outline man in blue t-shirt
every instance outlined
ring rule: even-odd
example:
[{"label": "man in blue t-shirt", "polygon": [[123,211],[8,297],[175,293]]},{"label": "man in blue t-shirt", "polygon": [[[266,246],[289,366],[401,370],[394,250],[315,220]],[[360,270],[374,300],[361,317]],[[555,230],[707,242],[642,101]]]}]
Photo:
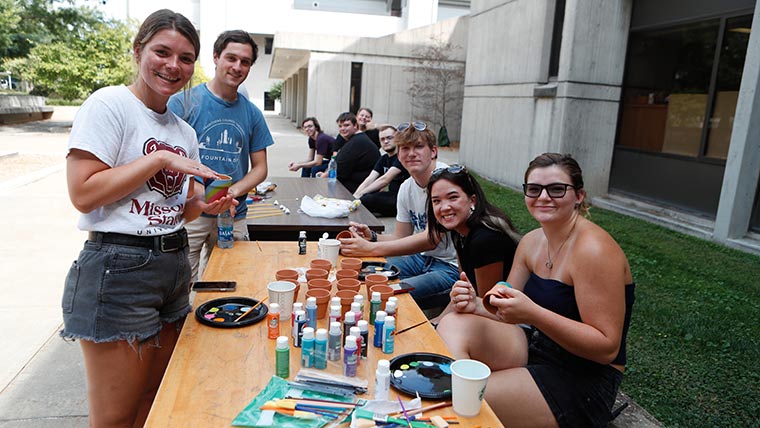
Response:
[{"label": "man in blue t-shirt", "polygon": [[[169,108],[194,128],[199,141],[200,161],[217,172],[231,176],[233,183],[227,192],[236,200],[235,205],[234,240],[249,240],[246,220],[247,208],[245,201],[247,194],[266,178],[268,172],[266,148],[274,143],[261,111],[237,90],[248,76],[250,69],[257,57],[258,47],[247,32],[240,30],[222,32],[215,42],[213,52],[215,67],[215,77],[209,82],[172,96],[169,102]],[[200,277],[199,268],[202,250],[206,249],[203,258],[204,266],[217,240],[217,213],[208,212],[186,226],[189,240],[189,256],[194,280]]]}]

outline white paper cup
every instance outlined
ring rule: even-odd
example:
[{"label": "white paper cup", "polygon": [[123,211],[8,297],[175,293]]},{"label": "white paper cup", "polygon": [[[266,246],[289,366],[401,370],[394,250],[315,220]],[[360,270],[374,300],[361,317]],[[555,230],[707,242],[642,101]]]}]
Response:
[{"label": "white paper cup", "polygon": [[339,240],[335,239],[324,239],[319,241],[318,248],[319,253],[321,257],[327,259],[331,261],[333,266],[338,266],[338,257],[341,244]]},{"label": "white paper cup", "polygon": [[476,360],[466,359],[460,359],[451,364],[452,384],[452,402],[454,412],[460,416],[469,417],[477,416],[479,413],[488,378],[492,372],[486,364]]},{"label": "white paper cup", "polygon": [[293,282],[287,281],[275,281],[269,283],[267,287],[270,303],[278,303],[280,307],[280,320],[289,319],[291,316],[296,286]]}]

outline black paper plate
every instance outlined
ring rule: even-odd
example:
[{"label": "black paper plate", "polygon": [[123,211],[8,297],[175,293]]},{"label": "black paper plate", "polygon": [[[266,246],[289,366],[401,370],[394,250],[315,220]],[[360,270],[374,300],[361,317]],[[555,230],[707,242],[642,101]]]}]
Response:
[{"label": "black paper plate", "polygon": [[382,274],[387,276],[389,281],[397,279],[399,275],[400,271],[397,267],[391,264],[385,262],[379,261],[363,261],[361,269],[359,273],[359,280],[364,281],[366,275],[375,273]]},{"label": "black paper plate", "polygon": [[199,306],[195,311],[195,316],[200,323],[219,328],[235,328],[242,327],[254,324],[265,318],[268,312],[268,307],[264,304],[260,305],[238,322],[233,321],[236,319],[251,307],[260,301],[251,298],[243,297],[225,297],[211,300]]},{"label": "black paper plate", "polygon": [[451,397],[451,376],[450,365],[454,362],[452,358],[437,354],[427,353],[411,353],[398,356],[390,360],[390,369],[391,373],[390,382],[395,389],[412,396],[418,395],[423,398],[430,399],[446,399]]}]

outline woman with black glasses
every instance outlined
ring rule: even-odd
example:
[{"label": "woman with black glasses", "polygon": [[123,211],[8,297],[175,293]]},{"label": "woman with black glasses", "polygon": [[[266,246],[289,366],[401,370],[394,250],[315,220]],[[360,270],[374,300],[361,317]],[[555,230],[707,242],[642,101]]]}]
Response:
[{"label": "woman with black glasses", "polygon": [[608,233],[584,217],[587,206],[580,165],[569,155],[546,153],[535,158],[528,166],[523,187],[527,209],[541,225],[520,240],[507,283],[496,284],[481,301],[473,297],[465,281],[458,281],[452,289],[451,300],[455,310],[442,319],[438,331],[455,358],[473,358],[488,364],[492,371],[484,396],[500,419],[511,427],[605,427],[612,417],[611,411],[626,362],[626,339],[634,298],[634,287],[630,268],[624,252]]},{"label": "woman with black glasses", "polygon": [[[460,269],[460,278],[467,284],[469,295],[482,298],[490,288],[509,274],[519,238],[519,234],[508,217],[499,209],[488,202],[479,184],[468,172],[464,166],[454,165],[434,170],[427,187],[428,193],[427,205],[428,233],[431,244],[440,236],[449,236],[445,233],[451,231],[450,235],[456,250]],[[452,309],[450,304],[441,315],[448,313]]]}]

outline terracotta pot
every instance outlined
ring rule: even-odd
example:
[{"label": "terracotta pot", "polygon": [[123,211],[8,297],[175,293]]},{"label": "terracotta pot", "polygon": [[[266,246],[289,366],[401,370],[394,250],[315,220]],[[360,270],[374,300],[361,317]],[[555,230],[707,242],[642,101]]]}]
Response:
[{"label": "terracotta pot", "polygon": [[332,289],[332,282],[326,279],[319,278],[315,278],[308,281],[307,284],[309,290],[318,288],[327,290],[329,294]]},{"label": "terracotta pot", "polygon": [[351,238],[352,236],[351,232],[347,230],[343,230],[336,235],[336,239],[338,239]]},{"label": "terracotta pot", "polygon": [[313,268],[312,269],[308,269],[306,272],[306,277],[307,281],[317,278],[322,279],[327,279],[328,277],[328,271],[323,269],[319,269]]},{"label": "terracotta pot", "polygon": [[350,269],[340,269],[336,271],[336,279],[338,280],[346,278],[358,279],[358,275],[359,275],[358,271]]},{"label": "terracotta pot", "polygon": [[385,307],[385,303],[387,302],[388,298],[392,296],[394,291],[393,288],[387,285],[375,285],[370,287],[368,293],[371,297],[372,292],[379,292],[381,297],[381,307]]},{"label": "terracotta pot", "polygon": [[341,278],[343,279],[338,279],[337,284],[337,290],[350,290],[354,291],[358,293],[361,287],[361,281],[355,278]]},{"label": "terracotta pot", "polygon": [[342,258],[340,263],[341,269],[349,269],[357,271],[357,272],[361,270],[362,260],[358,258]]},{"label": "terracotta pot", "polygon": [[288,281],[293,282],[296,286],[294,297],[294,302],[297,301],[300,289],[300,285],[298,281],[299,274],[297,270],[291,269],[281,269],[276,272],[275,277],[276,275],[276,280],[281,281]]},{"label": "terracotta pot", "polygon": [[310,263],[310,268],[315,269],[323,269],[329,272],[332,268],[332,264],[330,260],[324,259],[313,259]]},{"label": "terracotta pot", "polygon": [[341,301],[341,317],[350,310],[350,306],[353,301],[354,296],[358,294],[356,291],[348,290],[341,290],[336,293],[336,297],[339,297]]},{"label": "terracotta pot", "polygon": [[320,288],[310,288],[306,293],[306,297],[315,297],[317,302],[317,319],[324,319],[327,313],[328,306],[330,299],[331,295],[329,290],[324,289]]}]

